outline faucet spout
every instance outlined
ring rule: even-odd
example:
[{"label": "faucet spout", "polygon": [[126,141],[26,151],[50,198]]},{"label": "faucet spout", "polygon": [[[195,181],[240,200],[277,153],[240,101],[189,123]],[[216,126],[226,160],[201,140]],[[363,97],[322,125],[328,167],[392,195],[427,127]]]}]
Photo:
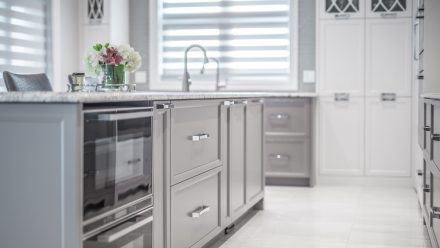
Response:
[{"label": "faucet spout", "polygon": [[184,55],[184,72],[182,84],[182,91],[189,92],[190,90],[190,86],[192,82],[191,79],[188,69],[188,54],[191,49],[195,48],[199,48],[203,53],[204,59],[203,58],[203,63],[201,71],[201,74],[205,73],[204,72],[205,64],[209,63],[209,59],[208,58],[206,49],[202,46],[197,44],[193,44],[186,48]]}]

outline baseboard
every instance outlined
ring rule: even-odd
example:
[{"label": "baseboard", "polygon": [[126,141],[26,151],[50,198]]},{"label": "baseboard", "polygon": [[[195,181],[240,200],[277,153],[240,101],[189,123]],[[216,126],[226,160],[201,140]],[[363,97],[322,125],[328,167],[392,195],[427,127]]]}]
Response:
[{"label": "baseboard", "polygon": [[271,186],[299,186],[306,187],[310,186],[310,179],[308,178],[292,178],[272,177],[266,177],[266,185]]},{"label": "baseboard", "polygon": [[343,186],[347,185],[356,186],[386,186],[407,187],[414,187],[413,178],[411,177],[378,177],[356,176],[321,176],[317,176],[316,185],[332,185]]}]

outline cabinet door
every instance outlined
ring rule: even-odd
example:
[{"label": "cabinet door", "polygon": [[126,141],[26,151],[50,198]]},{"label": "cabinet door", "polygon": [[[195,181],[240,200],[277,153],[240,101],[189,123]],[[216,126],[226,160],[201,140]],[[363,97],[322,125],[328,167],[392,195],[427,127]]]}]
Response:
[{"label": "cabinet door", "polygon": [[340,19],[359,18],[363,18],[365,15],[365,11],[364,9],[365,5],[364,0],[353,0],[349,1],[345,0],[318,0],[318,4],[319,8],[320,16],[321,19]]},{"label": "cabinet door", "polygon": [[319,135],[320,169],[320,174],[347,175],[362,175],[364,166],[364,99],[360,97],[353,97],[345,101],[337,101],[333,98],[327,97],[320,99]]},{"label": "cabinet door", "polygon": [[411,96],[412,66],[412,47],[411,43],[412,37],[412,26],[411,19],[407,18],[401,18],[399,19],[391,19],[387,20],[377,19],[368,19],[366,22],[366,92],[368,96],[377,96],[385,92],[396,93],[400,96]]},{"label": "cabinet door", "polygon": [[366,175],[373,176],[410,176],[411,170],[411,98],[398,98],[393,101],[384,101],[379,98],[368,98],[366,101]]},{"label": "cabinet door", "polygon": [[366,16],[373,18],[375,17],[382,18],[409,17],[411,17],[412,13],[412,0],[366,0]]},{"label": "cabinet door", "polygon": [[263,108],[263,104],[258,101],[254,102],[250,101],[246,107],[246,179],[246,198],[247,202],[251,201],[253,198],[263,191],[264,186],[263,179]]},{"label": "cabinet door", "polygon": [[364,20],[345,20],[341,21],[327,20],[320,22],[318,54],[318,61],[319,65],[318,72],[319,91],[321,95],[331,95],[336,92],[343,92],[360,96],[364,94],[364,49],[365,39],[364,30],[365,24]]},{"label": "cabinet door", "polygon": [[229,129],[228,136],[228,169],[229,199],[228,216],[234,217],[236,212],[237,212],[246,204],[245,197],[245,107],[241,104],[230,105],[228,112],[228,125]]}]

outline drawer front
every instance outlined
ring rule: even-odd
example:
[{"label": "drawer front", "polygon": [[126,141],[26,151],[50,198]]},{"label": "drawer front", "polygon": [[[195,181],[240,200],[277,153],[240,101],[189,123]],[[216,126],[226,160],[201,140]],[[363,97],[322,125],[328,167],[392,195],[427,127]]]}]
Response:
[{"label": "drawer front", "polygon": [[431,140],[432,120],[431,122],[432,114],[432,108],[433,108],[431,104],[425,102],[424,104],[424,108],[423,110],[425,114],[424,113],[423,124],[423,132],[424,136],[423,147],[424,152],[428,154],[431,154]]},{"label": "drawer front", "polygon": [[437,175],[433,175],[432,178],[432,203],[430,209],[428,213],[430,217],[431,223],[429,223],[435,235],[434,235],[438,243],[440,240],[440,177]]},{"label": "drawer front", "polygon": [[[431,147],[427,146],[427,148],[426,148],[429,153],[430,158],[433,160],[436,165],[440,168],[440,105],[431,105],[431,112],[432,110],[431,118],[430,122],[431,120],[432,134],[431,132],[427,132],[427,144],[431,145]],[[428,133],[429,133],[431,137],[429,137]]]},{"label": "drawer front", "polygon": [[429,213],[431,205],[431,173],[429,169],[429,164],[425,162],[424,165],[424,176],[423,183],[424,181],[423,188],[423,203],[426,212]]},{"label": "drawer front", "polygon": [[220,157],[220,122],[221,114],[219,102],[215,101],[211,102],[187,101],[189,102],[177,102],[174,104],[175,108],[171,110],[171,182],[173,185],[220,165],[221,164]]},{"label": "drawer front", "polygon": [[275,139],[266,138],[266,145],[265,157],[266,165],[266,176],[293,177],[309,177],[310,173],[310,142],[308,138],[297,138]]},{"label": "drawer front", "polygon": [[[193,247],[198,241],[205,242],[202,239],[210,234],[216,235],[216,232],[221,231],[220,208],[220,192],[221,172],[220,167],[176,185],[171,188],[171,248],[186,248]],[[201,244],[196,247],[200,247]]]},{"label": "drawer front", "polygon": [[266,101],[265,110],[265,118],[266,132],[274,132],[291,133],[295,133],[303,135],[308,135],[310,130],[310,104],[311,106],[310,99],[277,100],[274,99]]}]

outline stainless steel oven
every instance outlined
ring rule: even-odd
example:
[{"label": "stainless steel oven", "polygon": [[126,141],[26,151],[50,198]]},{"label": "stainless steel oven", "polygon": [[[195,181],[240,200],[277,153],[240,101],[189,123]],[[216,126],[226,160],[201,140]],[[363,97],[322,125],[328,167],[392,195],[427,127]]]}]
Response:
[{"label": "stainless steel oven", "polygon": [[[103,232],[108,232],[109,229],[122,228],[143,218],[139,213],[149,209],[153,206],[152,184],[152,125],[153,107],[147,102],[134,102],[129,105],[91,104],[84,106],[83,167],[83,239],[88,240],[93,237],[97,237],[95,245],[102,243]],[[125,247],[123,246],[112,246],[108,245],[104,247]],[[131,247],[152,247],[151,246],[128,246]],[[136,235],[126,234],[130,236]]]}]

